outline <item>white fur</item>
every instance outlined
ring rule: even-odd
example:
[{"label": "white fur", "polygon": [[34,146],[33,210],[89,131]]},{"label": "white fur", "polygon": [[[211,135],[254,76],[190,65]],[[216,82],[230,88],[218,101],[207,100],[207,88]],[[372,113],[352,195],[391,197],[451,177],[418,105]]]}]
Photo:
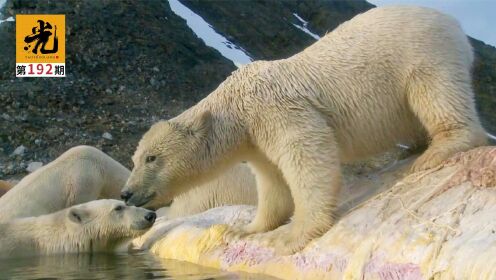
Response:
[{"label": "white fur", "polygon": [[257,195],[255,177],[248,166],[245,164],[238,164],[214,180],[199,186],[194,187],[187,192],[175,197],[170,207],[165,207],[158,210],[158,214],[168,219],[173,219],[197,214],[216,207],[231,205],[257,205]]},{"label": "white fur", "polygon": [[[145,220],[145,215],[150,212],[146,209],[126,206],[122,201],[114,200],[97,200],[69,208],[50,214],[35,217],[16,219],[0,223],[0,258],[7,258],[31,255],[45,255],[63,253],[72,253],[93,252],[112,251],[123,248],[131,239],[144,233],[153,224]],[[122,206],[124,210],[115,210],[117,206]],[[74,215],[78,215],[77,219]]]},{"label": "white fur", "polygon": [[96,148],[85,146],[79,146],[70,149],[55,160],[25,177],[14,187],[0,198],[0,222],[15,218],[37,216],[55,212],[68,207],[100,198],[119,198],[121,189],[130,173],[125,167]]},{"label": "white fur", "polygon": [[[88,146],[79,146],[69,150],[49,164],[24,178],[0,199],[0,222],[22,217],[38,216],[55,212],[74,205],[101,198],[119,198],[121,189],[130,173],[125,167],[98,149]],[[245,164],[239,164],[215,180],[200,186],[192,186],[191,192],[185,193],[174,199],[170,207],[166,207],[160,212],[165,212],[168,218],[182,217],[202,212],[211,208],[228,205],[243,204],[255,205],[257,200],[256,186],[254,176]],[[12,185],[0,180],[0,188],[10,189]]]},{"label": "white fur", "polygon": [[[434,167],[453,154],[485,143],[486,137],[475,110],[470,72],[474,56],[466,36],[453,18],[430,9],[404,6],[393,6],[373,9],[346,22],[300,53],[287,59],[255,62],[237,70],[212,93],[198,104],[169,121],[157,123],[144,135],[133,158],[135,165],[125,189],[134,192],[128,203],[158,207],[189,189],[191,185],[201,184],[214,178],[239,161],[247,160],[256,173],[258,193],[258,212],[252,223],[232,230],[235,237],[256,233],[252,238],[271,244],[280,252],[293,252],[305,246],[309,241],[327,231],[333,223],[333,214],[341,182],[340,164],[355,160],[388,150],[399,142],[409,145],[428,145],[427,150],[415,161],[413,171]],[[292,214],[293,218],[289,224],[283,225]],[[153,155],[157,160],[146,160]]]}]

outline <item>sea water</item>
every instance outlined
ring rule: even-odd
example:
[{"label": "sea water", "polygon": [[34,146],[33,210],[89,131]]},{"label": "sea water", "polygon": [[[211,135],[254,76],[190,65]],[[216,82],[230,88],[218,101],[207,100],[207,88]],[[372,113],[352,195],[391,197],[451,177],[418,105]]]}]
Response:
[{"label": "sea water", "polygon": [[226,272],[208,268],[184,262],[160,259],[146,252],[137,252],[139,253],[107,254],[72,254],[23,258],[0,259],[0,279],[213,279],[269,279],[260,275],[254,275]]}]

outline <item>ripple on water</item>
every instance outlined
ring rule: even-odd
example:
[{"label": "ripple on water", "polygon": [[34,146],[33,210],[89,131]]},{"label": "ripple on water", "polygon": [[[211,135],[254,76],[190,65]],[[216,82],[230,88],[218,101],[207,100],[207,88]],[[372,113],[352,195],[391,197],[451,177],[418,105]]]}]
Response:
[{"label": "ripple on water", "polygon": [[193,264],[171,260],[163,260],[146,253],[123,254],[74,254],[55,256],[8,259],[4,259],[0,260],[0,279],[193,279],[261,279],[260,276],[235,274],[198,266]]}]

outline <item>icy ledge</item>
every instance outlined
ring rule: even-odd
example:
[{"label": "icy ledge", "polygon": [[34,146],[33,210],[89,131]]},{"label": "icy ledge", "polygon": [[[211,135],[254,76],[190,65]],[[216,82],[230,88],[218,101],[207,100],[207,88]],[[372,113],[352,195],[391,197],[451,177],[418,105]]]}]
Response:
[{"label": "icy ledge", "polygon": [[455,156],[436,169],[410,175],[402,180],[394,180],[405,168],[404,163],[361,177],[356,174],[356,179],[349,181],[346,187],[359,183],[363,189],[393,186],[346,213],[332,229],[301,252],[290,256],[277,256],[271,249],[262,247],[257,244],[243,241],[226,244],[222,237],[227,225],[237,219],[248,220],[254,216],[255,208],[247,206],[234,206],[218,208],[193,216],[169,221],[162,219],[143,237],[133,241],[136,248],[149,249],[159,257],[184,261],[230,271],[241,271],[266,274],[286,279],[489,279],[496,279],[496,155],[496,147],[481,147]]}]

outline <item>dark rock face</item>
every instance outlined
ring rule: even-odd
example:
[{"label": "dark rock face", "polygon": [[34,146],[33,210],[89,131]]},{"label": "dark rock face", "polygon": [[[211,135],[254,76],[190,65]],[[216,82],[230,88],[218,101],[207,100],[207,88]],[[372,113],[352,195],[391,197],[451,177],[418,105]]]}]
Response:
[{"label": "dark rock face", "polygon": [[[70,147],[81,144],[95,145],[129,167],[130,158],[141,136],[153,122],[173,116],[192,105],[208,94],[235,69],[234,65],[217,51],[208,47],[190,30],[185,21],[172,12],[166,0],[67,0],[63,1],[35,0],[8,0],[2,15],[46,13],[66,15],[67,77],[62,79],[46,78],[14,78],[15,54],[15,23],[4,23],[0,25],[0,152],[0,178],[22,175],[28,163],[34,161],[48,162]],[[232,1],[182,0],[180,1],[211,24],[215,30],[247,51],[253,58],[270,60],[287,57],[300,51],[316,40],[292,25],[302,25],[293,13],[308,21],[308,28],[321,36],[355,15],[374,7],[365,1],[309,0],[273,1]],[[475,49],[474,82],[479,110],[486,128],[495,134],[496,128],[496,49],[476,40],[471,40]],[[26,147],[24,153],[12,156],[13,150],[22,145]]]},{"label": "dark rock face", "polygon": [[496,135],[496,48],[476,39],[470,38],[470,41],[474,49],[475,59],[473,67],[473,84],[476,95],[476,105],[483,125],[488,131],[494,135]]},{"label": "dark rock face", "polygon": [[323,36],[326,32],[331,31],[341,23],[353,17],[357,14],[374,7],[366,1],[333,1],[303,0],[267,1],[262,0],[250,1],[220,1],[198,0],[180,0],[188,7],[201,16],[227,38],[237,43],[258,60],[271,60],[289,57],[315,42],[312,37],[293,26],[292,24],[300,25],[299,21],[293,14],[294,12],[308,22],[308,28],[313,32]]},{"label": "dark rock face", "polygon": [[[66,15],[67,48],[67,77],[62,79],[46,78],[14,78],[15,58],[15,23],[0,24],[0,48],[2,52],[0,59],[0,168],[0,177],[16,174],[24,169],[27,161],[40,160],[46,162],[54,158],[70,147],[79,144],[90,144],[98,147],[129,166],[130,158],[141,136],[153,122],[173,116],[195,103],[210,92],[234,70],[235,66],[216,51],[206,46],[186,25],[185,21],[171,11],[167,1],[158,0],[150,1],[110,0],[100,1],[8,1],[4,14],[60,13]],[[19,145],[27,146],[27,150],[23,157],[9,155]],[[102,137],[105,132],[110,132],[114,139],[109,140]],[[13,168],[8,168],[9,163],[14,163]]]}]

